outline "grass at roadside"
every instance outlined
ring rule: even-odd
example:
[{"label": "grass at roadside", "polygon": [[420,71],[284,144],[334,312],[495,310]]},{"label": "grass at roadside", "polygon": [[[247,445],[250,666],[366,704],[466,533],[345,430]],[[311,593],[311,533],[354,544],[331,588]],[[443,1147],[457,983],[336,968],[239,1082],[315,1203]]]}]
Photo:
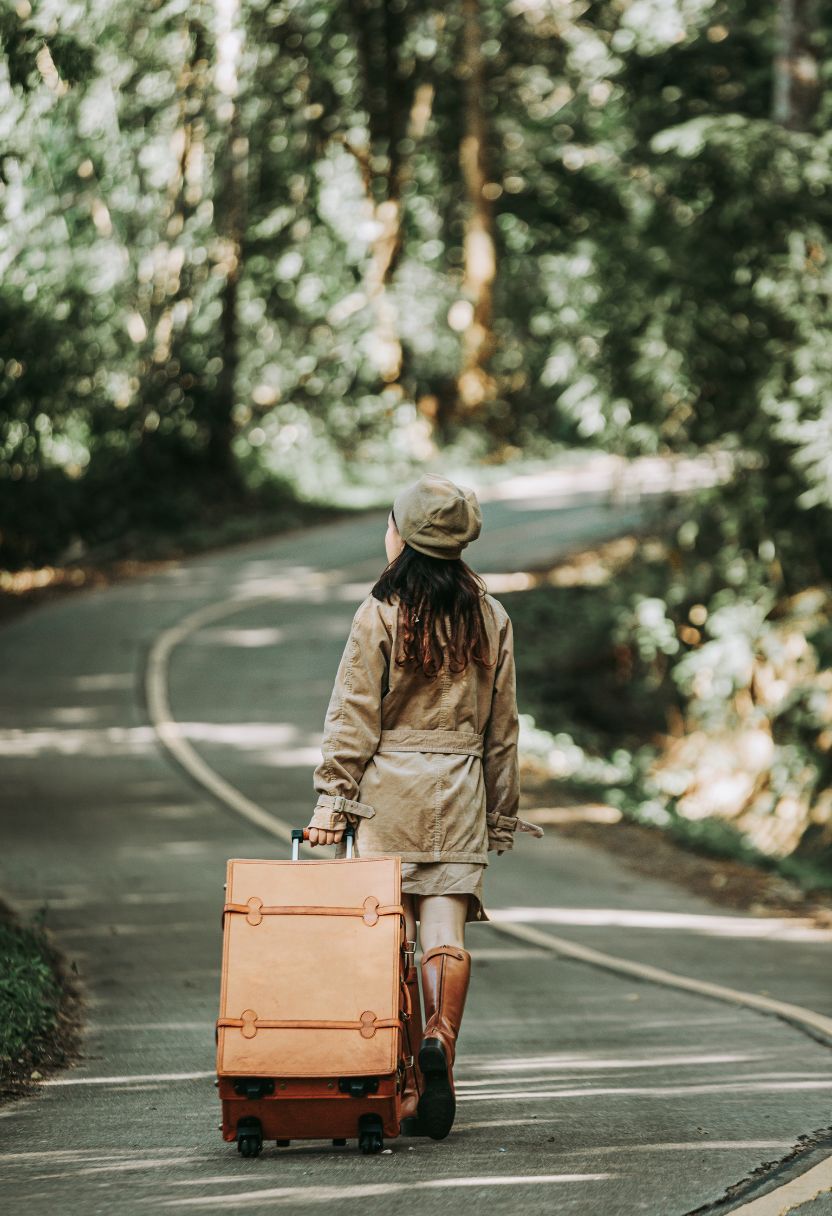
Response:
[{"label": "grass at roadside", "polygon": [[36,920],[28,924],[20,922],[5,905],[0,904],[0,1099],[16,1096],[27,1091],[31,1083],[52,1070],[69,1062],[75,1054],[80,1000],[75,984],[41,924]]}]

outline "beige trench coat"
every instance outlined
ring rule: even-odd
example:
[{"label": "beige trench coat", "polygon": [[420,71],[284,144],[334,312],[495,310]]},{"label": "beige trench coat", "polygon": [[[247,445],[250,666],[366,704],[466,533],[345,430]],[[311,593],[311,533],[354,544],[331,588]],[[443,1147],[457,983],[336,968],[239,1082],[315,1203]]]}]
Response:
[{"label": "beige trench coat", "polygon": [[356,826],[355,851],[360,856],[396,855],[409,862],[470,862],[488,865],[488,848],[511,849],[519,801],[517,745],[518,723],[512,625],[504,606],[488,594],[482,601],[490,656],[497,664],[486,669],[471,662],[463,673],[451,673],[444,667],[433,681],[412,666],[396,667],[398,606],[367,597],[355,613],[326,714],[321,760],[312,777],[319,801],[309,826],[339,829],[348,821]]}]

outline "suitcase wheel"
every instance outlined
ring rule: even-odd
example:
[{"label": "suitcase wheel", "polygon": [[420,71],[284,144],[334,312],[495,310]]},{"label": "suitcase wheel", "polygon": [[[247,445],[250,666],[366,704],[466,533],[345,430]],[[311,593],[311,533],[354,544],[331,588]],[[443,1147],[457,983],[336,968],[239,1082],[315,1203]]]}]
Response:
[{"label": "suitcase wheel", "polygon": [[279,1139],[275,1142],[277,1147],[288,1147],[291,1142],[289,1139]]},{"label": "suitcase wheel", "polygon": [[358,1126],[359,1136],[359,1148],[365,1155],[379,1153],[383,1146],[383,1124],[380,1116],[373,1114],[365,1114],[360,1117]]},{"label": "suitcase wheel", "polygon": [[238,1151],[244,1158],[259,1156],[263,1145],[262,1129],[259,1119],[252,1117],[247,1117],[239,1120],[237,1127],[237,1145]]},{"label": "suitcase wheel", "polygon": [[347,1142],[345,1138],[336,1138],[332,1140],[332,1146],[345,1146]]}]

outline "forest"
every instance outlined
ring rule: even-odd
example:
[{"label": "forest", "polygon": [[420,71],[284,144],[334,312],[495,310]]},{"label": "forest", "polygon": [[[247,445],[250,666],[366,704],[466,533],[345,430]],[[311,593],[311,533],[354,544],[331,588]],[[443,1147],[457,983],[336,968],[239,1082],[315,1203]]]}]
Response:
[{"label": "forest", "polygon": [[627,456],[720,453],[731,475],[691,499],[662,535],[614,569],[603,592],[589,589],[605,666],[598,676],[650,705],[640,741],[593,720],[571,721],[546,687],[550,621],[564,610],[552,587],[527,600],[542,641],[527,683],[542,756],[562,737],[579,757],[567,773],[600,787],[628,813],[703,841],[785,861],[809,883],[832,883],[832,86],[832,2],[818,0],[351,0],[14,0],[0,12],[0,567],[12,573],[86,553],[132,551],[143,537],[203,518],[335,501],[342,490],[390,486],[438,454],[493,466],[583,447]]}]

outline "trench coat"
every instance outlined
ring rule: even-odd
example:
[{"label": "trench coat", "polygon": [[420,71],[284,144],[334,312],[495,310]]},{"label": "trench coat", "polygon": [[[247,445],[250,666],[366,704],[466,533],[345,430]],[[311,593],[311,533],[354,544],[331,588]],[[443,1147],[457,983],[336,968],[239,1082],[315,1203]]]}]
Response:
[{"label": "trench coat", "polygon": [[398,856],[406,862],[468,862],[488,865],[488,849],[510,850],[514,831],[531,827],[516,819],[519,804],[518,721],[512,623],[502,604],[487,593],[481,600],[490,667],[470,662],[463,673],[450,672],[445,664],[433,680],[412,664],[396,666],[398,602],[381,602],[369,594],[355,612],[326,713],[321,760],[312,778],[319,799],[309,826],[339,830],[349,823],[354,824],[356,856]]}]

